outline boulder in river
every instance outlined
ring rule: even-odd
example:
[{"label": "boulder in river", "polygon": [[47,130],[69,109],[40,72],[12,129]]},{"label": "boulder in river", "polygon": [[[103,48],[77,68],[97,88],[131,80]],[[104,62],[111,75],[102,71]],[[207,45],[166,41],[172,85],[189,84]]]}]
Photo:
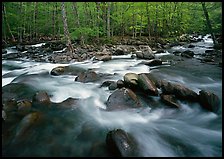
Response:
[{"label": "boulder in river", "polygon": [[8,100],[13,99],[17,101],[18,100],[24,99],[28,99],[31,100],[33,96],[33,95],[36,91],[36,89],[35,88],[30,86],[30,85],[23,83],[12,83],[8,84],[2,87],[2,100],[3,102]]},{"label": "boulder in river", "polygon": [[124,81],[122,80],[118,80],[117,83],[117,88],[121,88],[124,87]]},{"label": "boulder in river", "polygon": [[165,94],[174,94],[177,98],[182,99],[193,101],[197,101],[198,99],[198,94],[195,92],[184,86],[185,85],[171,83],[166,81],[162,81],[161,84],[162,92]]},{"label": "boulder in river", "polygon": [[110,55],[96,55],[94,59],[96,60],[103,61],[108,61],[112,59],[112,56]]},{"label": "boulder in river", "polygon": [[106,101],[107,108],[105,109],[110,111],[113,110],[121,110],[131,108],[137,108],[141,107],[140,101],[139,100],[135,93],[130,89],[126,88],[123,87],[123,88],[115,90],[108,98],[107,103]]},{"label": "boulder in river", "polygon": [[137,83],[138,79],[138,74],[134,73],[126,73],[124,76],[124,83],[129,86],[135,86],[139,83]]},{"label": "boulder in river", "polygon": [[48,96],[47,92],[43,91],[40,91],[36,92],[34,96],[33,95],[33,99],[32,102],[35,107],[40,108],[45,108],[43,109],[49,108],[51,103],[49,95]]},{"label": "boulder in river", "polygon": [[100,76],[94,71],[88,70],[88,71],[80,73],[75,79],[75,81],[86,83],[89,82],[94,82],[100,79]]},{"label": "boulder in river", "polygon": [[192,44],[191,44],[187,47],[190,48],[194,48],[196,46]]},{"label": "boulder in river", "polygon": [[187,50],[181,53],[182,58],[183,57],[192,58],[194,56],[194,52],[189,50]]},{"label": "boulder in river", "polygon": [[158,91],[156,85],[143,73],[141,74],[139,74],[138,81],[138,85],[140,88],[141,89],[150,94],[150,95],[154,95],[156,96],[158,95]]},{"label": "boulder in river", "polygon": [[52,107],[57,109],[58,110],[71,109],[78,108],[79,104],[77,103],[81,100],[78,98],[74,98],[70,97],[68,98],[63,101],[59,103],[53,103],[53,106]]},{"label": "boulder in river", "polygon": [[17,103],[15,99],[11,99],[7,100],[1,104],[3,104],[3,110],[6,112],[17,111],[18,107],[17,108]]},{"label": "boulder in river", "polygon": [[173,95],[167,95],[163,94],[159,97],[161,97],[161,101],[167,105],[170,106],[174,108],[180,108],[180,106],[175,98],[175,96]]},{"label": "boulder in river", "polygon": [[115,130],[109,131],[106,137],[106,142],[109,152],[115,157],[130,157],[137,156],[136,151],[136,143],[133,138],[130,134],[121,129],[117,129]]},{"label": "boulder in river", "polygon": [[40,112],[35,112],[31,113],[25,116],[21,121],[18,126],[16,131],[15,138],[18,141],[20,141],[24,139],[29,135],[31,130],[41,122],[43,118],[43,114]]},{"label": "boulder in river", "polygon": [[201,90],[199,93],[199,97],[200,101],[199,101],[202,107],[210,111],[217,112],[219,108],[220,102],[219,98],[218,97],[218,96],[213,93],[209,92],[210,91]]},{"label": "boulder in river", "polygon": [[142,62],[142,63],[149,66],[155,66],[162,65],[162,60],[160,59],[153,59],[148,61]]},{"label": "boulder in river", "polygon": [[109,85],[115,81],[107,80],[109,81],[104,81],[101,85],[100,87],[106,87],[111,86]]},{"label": "boulder in river", "polygon": [[109,90],[115,90],[117,87],[117,82],[113,81],[109,86],[109,88],[108,86]]},{"label": "boulder in river", "polygon": [[18,101],[17,100],[18,113],[23,116],[24,116],[31,112],[32,106],[32,102],[28,100],[24,100],[26,99]]},{"label": "boulder in river", "polygon": [[64,75],[77,75],[81,73],[86,71],[86,70],[80,67],[76,66],[68,65],[70,66],[60,66],[56,67],[51,70],[50,74],[55,76]]},{"label": "boulder in river", "polygon": [[141,52],[143,51],[136,51],[135,54],[136,52],[136,57],[142,59],[150,59],[148,60],[153,59],[155,58],[155,55],[154,54],[149,52],[150,51]]},{"label": "boulder in river", "polygon": [[126,51],[121,47],[117,47],[117,48],[113,54],[116,55],[123,55],[128,51]]},{"label": "boulder in river", "polygon": [[[153,74],[149,73],[144,73],[147,77],[148,79],[154,83],[157,88],[160,88],[161,86],[161,80],[155,77]],[[140,75],[140,74],[139,73],[139,75]]]}]

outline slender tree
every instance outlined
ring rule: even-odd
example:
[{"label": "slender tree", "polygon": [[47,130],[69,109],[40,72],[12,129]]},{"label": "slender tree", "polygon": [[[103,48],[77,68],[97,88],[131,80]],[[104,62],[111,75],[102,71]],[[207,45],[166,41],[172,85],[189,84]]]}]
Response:
[{"label": "slender tree", "polygon": [[96,6],[97,16],[97,24],[96,22],[97,26],[97,42],[99,42],[99,38],[100,26],[100,2],[96,2]]},{"label": "slender tree", "polygon": [[146,2],[146,7],[147,21],[148,35],[149,41],[151,38],[151,34],[150,31],[151,33],[150,27],[150,23],[151,25],[150,20],[149,7],[149,2]]},{"label": "slender tree", "polygon": [[110,38],[110,2],[107,2],[107,38]]},{"label": "slender tree", "polygon": [[65,7],[64,2],[61,3],[62,13],[62,17],[64,28],[64,35],[67,41],[67,46],[69,53],[70,51],[70,56],[73,57],[74,49],[71,42],[69,32],[67,23],[67,19]]},{"label": "slender tree", "polygon": [[8,28],[9,32],[11,35],[12,41],[15,42],[16,41],[14,35],[13,35],[9,24],[7,19],[7,15],[6,8],[3,2],[2,7],[2,11],[5,22]]},{"label": "slender tree", "polygon": [[204,13],[206,20],[207,25],[210,33],[212,37],[214,45],[215,44],[217,44],[217,42],[215,38],[215,36],[213,32],[211,24],[208,13],[207,9],[205,5],[205,2],[201,2]]},{"label": "slender tree", "polygon": [[[76,2],[72,2],[72,7],[74,15],[76,18],[75,24],[79,30],[81,29],[80,20],[80,18],[77,6]],[[84,45],[84,38],[82,34],[82,32],[79,34],[81,34],[80,37],[81,45]]]}]

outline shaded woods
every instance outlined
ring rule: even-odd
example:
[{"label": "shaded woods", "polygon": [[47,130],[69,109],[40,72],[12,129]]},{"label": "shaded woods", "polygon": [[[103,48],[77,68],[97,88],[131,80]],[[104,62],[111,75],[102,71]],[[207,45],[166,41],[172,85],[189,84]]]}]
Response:
[{"label": "shaded woods", "polygon": [[189,34],[196,33],[203,34],[210,33],[214,41],[215,35],[221,34],[221,2],[200,2],[195,3],[177,2],[96,2],[68,2],[64,3],[58,2],[2,2],[2,41],[4,45],[14,42],[16,43],[39,42],[54,40],[62,40],[67,42],[70,51],[73,51],[69,41],[82,44],[99,42],[104,43],[109,43],[115,39],[122,39],[126,37],[139,38],[144,36],[151,40],[159,38],[174,38],[186,33]]}]

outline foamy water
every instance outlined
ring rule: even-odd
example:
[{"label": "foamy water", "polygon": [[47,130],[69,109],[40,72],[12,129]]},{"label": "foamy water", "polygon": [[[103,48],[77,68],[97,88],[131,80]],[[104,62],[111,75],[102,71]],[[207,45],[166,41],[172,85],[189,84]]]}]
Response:
[{"label": "foamy water", "polygon": [[[56,112],[49,112],[48,117],[53,120],[50,124],[44,125],[37,131],[30,135],[29,140],[32,140],[32,145],[26,143],[16,148],[11,145],[4,148],[4,154],[13,154],[16,156],[47,156],[80,157],[92,156],[92,146],[96,143],[105,143],[107,131],[120,128],[131,134],[137,141],[139,156],[144,157],[199,157],[220,157],[222,153],[222,107],[217,114],[215,113],[206,111],[197,103],[189,103],[185,101],[177,101],[182,105],[179,110],[166,107],[160,101],[160,97],[153,97],[149,103],[141,101],[145,107],[118,111],[105,112],[107,98],[113,93],[106,87],[100,87],[102,81],[83,83],[74,81],[76,76],[69,75],[53,76],[48,73],[57,66],[65,66],[69,65],[78,66],[87,69],[91,68],[98,73],[108,73],[112,75],[108,80],[114,80],[123,79],[123,75],[128,72],[143,73],[151,73],[160,78],[171,82],[183,84],[198,93],[202,89],[211,91],[217,95],[222,103],[222,77],[220,68],[213,65],[200,64],[200,68],[194,59],[190,66],[185,60],[185,65],[179,64],[172,66],[171,65],[157,66],[152,69],[145,65],[140,64],[143,60],[132,59],[130,55],[121,55],[123,56],[113,57],[113,60],[105,62],[89,60],[67,64],[56,64],[35,62],[3,60],[2,63],[2,76],[2,87],[10,83],[25,83],[39,90],[45,90],[50,96],[50,100],[57,103],[61,102],[70,97],[82,99],[78,102],[80,106],[78,110],[72,108],[66,111]],[[91,125],[89,129],[93,131],[83,133],[83,127],[86,123]],[[95,152],[101,155],[107,153],[102,149]]]}]

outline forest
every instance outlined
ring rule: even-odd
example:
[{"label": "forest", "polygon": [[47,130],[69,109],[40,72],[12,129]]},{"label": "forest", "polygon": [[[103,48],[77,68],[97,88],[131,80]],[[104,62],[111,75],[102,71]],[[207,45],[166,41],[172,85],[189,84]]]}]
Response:
[{"label": "forest", "polygon": [[216,2],[2,2],[2,157],[9,157],[222,157],[222,91],[222,2]]},{"label": "forest", "polygon": [[[80,41],[82,44],[92,42],[95,38],[98,42],[100,38],[109,40],[120,35],[120,37],[129,36],[135,38],[145,36],[149,38],[154,37],[163,37],[163,38],[179,36],[183,34],[190,34],[197,33],[204,34],[213,32],[215,34],[220,34],[222,29],[222,21],[221,2],[196,2],[192,3],[186,2],[108,2],[69,2],[65,3],[57,2],[4,2],[2,5],[2,39],[4,43],[11,41],[16,41],[19,43],[29,40],[36,41],[40,41],[40,39],[57,39],[64,40],[65,36],[63,27],[65,23],[63,21],[62,11],[64,8],[69,37],[73,41]],[[205,10],[209,16],[207,20],[205,14]]]}]

